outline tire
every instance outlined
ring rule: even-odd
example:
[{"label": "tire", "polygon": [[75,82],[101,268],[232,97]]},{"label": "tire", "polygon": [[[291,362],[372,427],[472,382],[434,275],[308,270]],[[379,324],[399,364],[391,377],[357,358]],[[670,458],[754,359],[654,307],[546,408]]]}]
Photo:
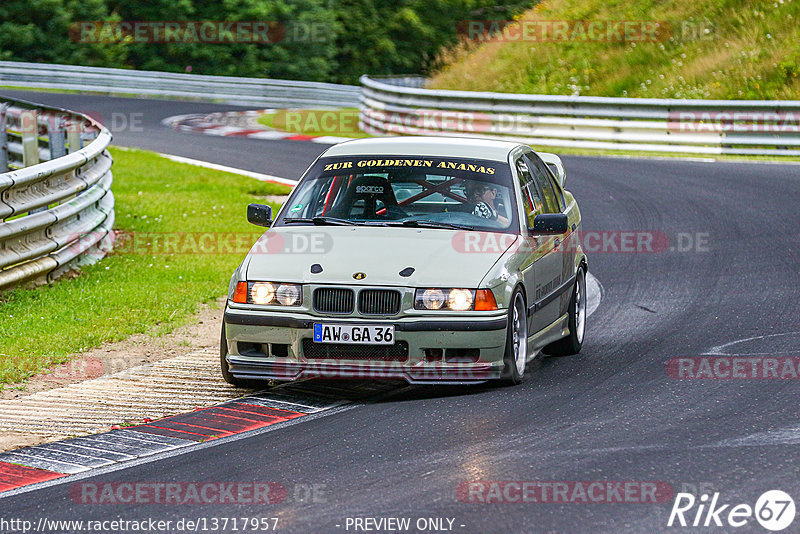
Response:
[{"label": "tire", "polygon": [[236,387],[250,389],[265,389],[269,384],[265,381],[242,379],[237,378],[232,375],[229,370],[229,366],[226,358],[228,349],[224,322],[221,327],[220,348],[220,358],[221,374],[226,382]]},{"label": "tire", "polygon": [[527,308],[521,291],[518,287],[513,293],[508,313],[508,321],[505,351],[503,360],[504,366],[499,383],[508,386],[521,384],[527,362]]},{"label": "tire", "polygon": [[549,355],[560,356],[564,356],[578,354],[581,350],[584,339],[586,318],[586,285],[585,270],[579,267],[576,277],[575,285],[570,302],[568,316],[568,326],[570,333],[568,336],[545,347],[544,352]]}]

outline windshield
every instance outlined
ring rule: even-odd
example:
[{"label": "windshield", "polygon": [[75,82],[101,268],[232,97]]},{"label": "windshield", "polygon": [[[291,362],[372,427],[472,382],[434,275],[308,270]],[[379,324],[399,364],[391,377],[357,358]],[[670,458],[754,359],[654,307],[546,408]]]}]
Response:
[{"label": "windshield", "polygon": [[511,176],[507,165],[501,162],[459,158],[442,158],[399,156],[322,158],[312,167],[290,197],[276,225],[313,224],[344,224],[433,227],[516,233],[518,228]]}]

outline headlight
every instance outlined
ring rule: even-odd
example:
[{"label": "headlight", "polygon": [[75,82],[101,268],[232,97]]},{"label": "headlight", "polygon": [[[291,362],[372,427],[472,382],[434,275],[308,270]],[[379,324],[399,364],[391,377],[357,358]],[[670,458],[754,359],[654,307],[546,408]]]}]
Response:
[{"label": "headlight", "polygon": [[442,308],[446,301],[446,299],[443,291],[439,289],[428,289],[423,291],[421,301],[424,309],[435,310]]},{"label": "headlight", "polygon": [[293,284],[283,284],[278,287],[276,294],[277,301],[282,305],[287,306],[294,306],[299,304],[301,300],[301,295],[300,286]]},{"label": "headlight", "polygon": [[249,290],[250,300],[255,304],[264,305],[272,303],[274,301],[276,292],[273,284],[268,282],[254,282]]},{"label": "headlight", "polygon": [[493,292],[489,289],[472,290],[468,289],[449,289],[430,288],[426,289],[417,289],[415,293],[415,309],[422,310],[480,311],[488,311],[497,310],[498,308]]},{"label": "headlight", "polygon": [[302,286],[298,284],[294,284],[271,282],[238,282],[234,294],[233,302],[246,304],[289,306],[299,306],[302,302]]},{"label": "headlight", "polygon": [[472,310],[475,302],[475,290],[463,289],[448,289],[431,288],[427,289],[417,289],[415,295],[415,309],[420,310],[441,310],[464,311]]},{"label": "headlight", "polygon": [[449,291],[448,300],[448,305],[451,310],[458,311],[466,311],[472,309],[474,298],[473,291],[462,289],[453,289]]}]

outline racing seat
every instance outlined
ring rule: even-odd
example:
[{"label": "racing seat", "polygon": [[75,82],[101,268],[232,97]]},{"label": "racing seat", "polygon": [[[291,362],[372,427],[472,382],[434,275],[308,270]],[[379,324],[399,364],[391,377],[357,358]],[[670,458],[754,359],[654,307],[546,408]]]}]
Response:
[{"label": "racing seat", "polygon": [[360,176],[350,183],[345,193],[330,212],[331,216],[342,218],[371,219],[381,218],[398,219],[407,215],[399,206],[392,187],[388,179],[378,176]]}]

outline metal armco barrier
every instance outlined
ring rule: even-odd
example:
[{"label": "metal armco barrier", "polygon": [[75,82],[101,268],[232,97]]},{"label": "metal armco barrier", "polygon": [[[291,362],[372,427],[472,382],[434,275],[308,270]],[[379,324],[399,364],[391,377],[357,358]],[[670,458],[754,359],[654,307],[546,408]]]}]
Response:
[{"label": "metal armco barrier", "polygon": [[80,265],[94,262],[103,257],[113,244],[114,197],[111,191],[112,177],[112,158],[106,150],[111,141],[111,133],[91,118],[67,110],[45,107],[24,101],[1,99],[0,104],[0,290],[33,279],[49,281]]},{"label": "metal armco barrier", "polygon": [[538,146],[615,150],[669,152],[700,154],[729,154],[791,156],[800,155],[800,101],[696,100],[621,98],[515,94],[424,89],[419,78],[379,78],[362,76],[360,126],[364,131],[375,134],[416,135],[453,135],[507,139]]},{"label": "metal armco barrier", "polygon": [[53,88],[119,94],[149,95],[155,97],[181,97],[208,100],[220,100],[233,103],[263,107],[306,107],[313,106],[336,107],[354,107],[358,105],[359,86],[299,81],[202,75],[106,68],[0,61],[0,85],[34,88]]}]

